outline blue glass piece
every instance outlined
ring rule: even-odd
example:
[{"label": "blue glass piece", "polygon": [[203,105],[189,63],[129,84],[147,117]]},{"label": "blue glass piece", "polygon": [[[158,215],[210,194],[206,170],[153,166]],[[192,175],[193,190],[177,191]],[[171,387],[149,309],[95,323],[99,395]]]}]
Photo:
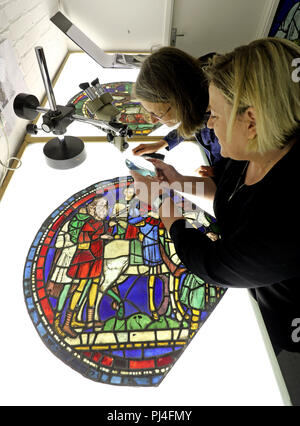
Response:
[{"label": "blue glass piece", "polygon": [[54,339],[50,336],[48,334],[46,339],[44,339],[44,340],[47,345],[52,352],[56,354],[62,351],[61,350],[61,349],[57,342],[53,340]]},{"label": "blue glass piece", "polygon": [[29,252],[27,260],[28,258],[28,260],[32,260],[34,259],[35,251],[36,253],[36,248],[32,247]]},{"label": "blue glass piece", "polygon": [[165,376],[161,375],[158,375],[160,376],[156,376],[152,378],[152,383],[155,385],[159,384],[163,378]]},{"label": "blue glass piece", "polygon": [[47,253],[47,255],[45,265],[45,278],[46,282],[48,278],[48,275],[50,271],[52,264],[55,252],[55,248],[50,248]]},{"label": "blue glass piece", "polygon": [[121,351],[119,351],[115,350],[117,351],[112,351],[111,354],[115,356],[124,357],[124,355],[123,351],[119,350]]},{"label": "blue glass piece", "polygon": [[164,355],[173,351],[174,350],[170,347],[166,348],[160,347],[162,348],[146,348],[144,351],[144,356],[147,357],[157,357],[163,355]]},{"label": "blue glass piece", "polygon": [[55,309],[58,302],[58,299],[51,297],[49,297],[49,302],[50,300],[51,305],[53,308],[54,309]]},{"label": "blue glass piece", "polygon": [[113,384],[120,384],[122,379],[121,378],[120,376],[112,376],[111,379],[110,383]]},{"label": "blue glass piece", "polygon": [[135,380],[136,384],[141,385],[145,385],[145,386],[150,384],[150,378],[148,377],[134,377],[134,382]]},{"label": "blue glass piece", "polygon": [[26,303],[29,310],[33,309],[35,307],[32,297],[28,297],[26,300]]},{"label": "blue glass piece", "polygon": [[43,234],[42,232],[38,232],[38,233],[32,245],[35,247],[38,245]]},{"label": "blue glass piece", "polygon": [[161,303],[163,298],[163,282],[159,278],[155,278],[155,293],[154,291],[155,297],[155,306],[160,306]]},{"label": "blue glass piece", "polygon": [[132,350],[126,350],[125,352],[125,356],[129,358],[141,358],[142,356],[142,350],[140,349],[134,349]]},{"label": "blue glass piece", "polygon": [[101,301],[101,317],[102,321],[105,321],[112,317],[114,317],[116,312],[112,307],[112,303],[113,301],[111,297],[107,295],[104,295]]},{"label": "blue glass piece", "polygon": [[32,293],[31,294],[31,289],[29,285],[29,282],[25,281],[24,284],[24,294],[25,298],[30,297]]},{"label": "blue glass piece", "polygon": [[130,385],[131,383],[131,381],[129,377],[124,377],[122,383],[124,385]]},{"label": "blue glass piece", "polygon": [[24,274],[24,279],[29,279],[31,278],[31,274],[32,262],[26,262]]},{"label": "blue glass piece", "polygon": [[80,373],[86,376],[89,369],[89,367],[79,359],[75,358],[72,358],[71,361],[69,361],[71,367]]},{"label": "blue glass piece", "polygon": [[93,380],[99,380],[99,377],[100,375],[98,371],[92,368],[90,368],[90,370],[88,372],[88,377]]},{"label": "blue glass piece", "polygon": [[204,311],[201,313],[201,321],[204,321],[208,316],[208,312]]},{"label": "blue glass piece", "polygon": [[60,211],[59,209],[58,209],[54,211],[50,217],[53,218],[54,218],[59,215]]},{"label": "blue glass piece", "polygon": [[107,382],[109,378],[109,376],[107,374],[103,373],[101,377],[101,381],[103,382]]},{"label": "blue glass piece", "polygon": [[40,322],[37,326],[37,329],[39,333],[41,336],[45,336],[47,333],[46,329],[44,327]]},{"label": "blue glass piece", "polygon": [[35,310],[30,313],[33,323],[36,324],[39,322],[39,318],[38,314],[36,310]]}]

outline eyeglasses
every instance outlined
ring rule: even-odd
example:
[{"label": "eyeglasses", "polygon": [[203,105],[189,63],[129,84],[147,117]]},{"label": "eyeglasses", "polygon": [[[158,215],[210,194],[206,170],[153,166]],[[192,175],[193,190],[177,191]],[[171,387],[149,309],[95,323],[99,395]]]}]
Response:
[{"label": "eyeglasses", "polygon": [[211,111],[207,111],[203,116],[203,120],[204,124],[208,124],[207,123],[211,115]]},{"label": "eyeglasses", "polygon": [[169,112],[171,110],[172,106],[171,105],[163,115],[160,115],[160,116],[153,112],[149,112],[150,115],[158,119],[158,120],[162,120]]}]

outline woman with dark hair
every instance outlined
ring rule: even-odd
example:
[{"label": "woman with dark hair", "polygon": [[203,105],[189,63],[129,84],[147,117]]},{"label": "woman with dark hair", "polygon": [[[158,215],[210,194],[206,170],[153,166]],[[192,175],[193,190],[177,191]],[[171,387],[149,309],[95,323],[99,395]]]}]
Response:
[{"label": "woman with dark hair", "polygon": [[220,160],[220,147],[213,131],[207,128],[208,86],[202,67],[215,54],[211,53],[197,59],[176,48],[170,47],[163,47],[148,57],[143,63],[135,85],[135,96],[146,110],[165,125],[172,127],[179,123],[179,127],[171,132],[163,139],[154,143],[141,144],[132,151],[136,155],[140,155],[154,152],[164,147],[171,149],[186,138],[194,136],[203,148],[208,159],[209,167],[199,168],[199,174],[212,175],[212,167]]}]

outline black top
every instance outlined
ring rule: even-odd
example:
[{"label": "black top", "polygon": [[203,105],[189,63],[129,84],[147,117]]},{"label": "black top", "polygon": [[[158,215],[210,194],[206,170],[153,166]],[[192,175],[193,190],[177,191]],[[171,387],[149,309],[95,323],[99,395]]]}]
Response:
[{"label": "black top", "polygon": [[299,344],[292,340],[292,334],[295,329],[292,325],[293,320],[300,317],[300,228],[298,222],[299,202],[298,198],[300,181],[299,174],[300,142],[297,142],[285,156],[278,162],[260,182],[250,186],[243,185],[246,162],[224,159],[220,163],[215,180],[217,187],[214,204],[216,218],[221,230],[221,239],[214,242],[195,229],[185,227],[185,220],[181,219],[173,223],[170,230],[171,237],[174,242],[178,256],[190,271],[203,278],[206,282],[224,287],[242,287],[252,289],[260,307],[273,342],[277,346],[291,350],[300,351]]}]

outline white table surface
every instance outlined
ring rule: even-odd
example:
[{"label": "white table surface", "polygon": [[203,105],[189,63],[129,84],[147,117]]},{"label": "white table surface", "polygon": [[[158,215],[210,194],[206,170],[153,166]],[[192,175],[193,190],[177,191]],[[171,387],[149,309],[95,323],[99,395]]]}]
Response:
[{"label": "white table surface", "polygon": [[[284,405],[288,399],[284,389],[278,383],[247,289],[230,289],[158,388],[128,388],[97,383],[85,378],[62,362],[43,344],[28,315],[23,295],[23,270],[27,254],[36,233],[46,218],[70,196],[96,182],[128,174],[121,154],[109,143],[86,143],[87,160],[78,167],[65,171],[52,169],[46,165],[42,150],[43,143],[28,145],[22,158],[22,167],[15,172],[0,204],[0,215],[1,243],[0,247],[1,273],[0,319],[1,329],[0,374],[0,405],[88,405],[111,406],[115,405],[136,406],[168,406],[183,405],[187,406],[218,405]],[[201,162],[199,147],[191,143],[183,143],[167,154],[166,160],[183,172],[194,170]],[[137,144],[130,144],[130,150]]]}]

